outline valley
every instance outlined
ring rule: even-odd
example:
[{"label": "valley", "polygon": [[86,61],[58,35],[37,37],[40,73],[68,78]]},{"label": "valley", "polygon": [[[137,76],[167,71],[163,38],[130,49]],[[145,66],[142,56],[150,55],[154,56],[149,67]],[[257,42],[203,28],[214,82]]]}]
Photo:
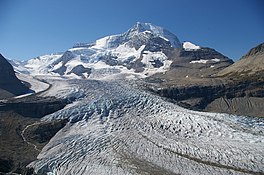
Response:
[{"label": "valley", "polygon": [[142,175],[169,174],[181,175],[190,174],[220,174],[264,174],[264,157],[264,110],[263,102],[264,91],[263,66],[255,66],[263,63],[264,49],[263,43],[251,49],[243,58],[235,63],[230,59],[213,49],[196,45],[190,42],[181,43],[176,36],[164,28],[148,23],[137,23],[127,31],[121,34],[108,36],[89,43],[78,43],[65,52],[40,56],[24,62],[9,61],[15,70],[9,69],[14,79],[15,75],[25,83],[18,82],[17,86],[25,88],[25,92],[14,93],[13,89],[1,88],[8,92],[8,99],[5,93],[0,104],[0,174],[72,175],[97,174],[134,174]]}]

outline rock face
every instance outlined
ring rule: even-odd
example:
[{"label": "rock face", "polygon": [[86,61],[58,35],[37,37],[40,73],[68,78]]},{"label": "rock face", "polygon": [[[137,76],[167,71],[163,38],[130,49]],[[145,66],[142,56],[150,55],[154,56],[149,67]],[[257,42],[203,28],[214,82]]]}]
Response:
[{"label": "rock face", "polygon": [[253,81],[241,82],[236,82],[214,85],[201,86],[196,85],[184,87],[174,87],[159,89],[155,91],[159,95],[170,98],[177,101],[179,105],[183,106],[190,109],[201,111],[207,111],[233,114],[240,115],[257,116],[264,117],[264,89],[260,87],[264,87],[264,82],[257,82]]},{"label": "rock face", "polygon": [[162,96],[164,96],[174,100],[182,106],[195,110],[216,112],[253,116],[264,117],[264,97],[264,75],[264,44],[261,44],[251,50],[237,62],[233,64],[231,60],[212,49],[206,48],[187,50],[182,50],[174,55],[176,55],[169,71],[164,74],[156,74],[146,79],[151,90]]},{"label": "rock face", "polygon": [[0,54],[0,73],[1,71],[0,80],[0,99],[6,98],[9,97],[16,95],[19,95],[27,92],[28,90],[28,89],[15,75],[13,68],[9,62]]},{"label": "rock face", "polygon": [[[233,64],[232,60],[213,49],[209,48],[200,47],[199,49],[177,49],[169,53],[169,57],[172,62],[170,68],[167,72],[158,74],[158,73],[146,78],[146,81],[152,83],[152,82],[162,88],[166,87],[170,87],[192,85],[199,85],[208,84],[208,80],[212,84],[212,78],[221,70]],[[213,82],[217,81],[219,80],[214,79]],[[154,82],[159,82],[157,83]]]},{"label": "rock face", "polygon": [[31,161],[35,160],[40,151],[59,130],[65,126],[68,121],[66,120],[54,120],[50,122],[43,122],[39,119],[44,116],[52,113],[62,109],[68,103],[70,99],[64,100],[48,97],[46,98],[33,95],[18,99],[10,99],[6,102],[1,102],[0,105],[0,151],[0,174],[10,173],[9,174],[15,173],[20,174],[32,174],[34,173],[29,173],[26,167]]},{"label": "rock face", "polygon": [[40,118],[46,115],[50,114],[63,108],[67,104],[67,100],[59,100],[52,98],[44,98],[46,99],[38,98],[35,99],[31,98],[26,98],[26,100],[21,100],[9,101],[6,103],[0,103],[0,111],[13,111],[22,116],[33,118]]}]

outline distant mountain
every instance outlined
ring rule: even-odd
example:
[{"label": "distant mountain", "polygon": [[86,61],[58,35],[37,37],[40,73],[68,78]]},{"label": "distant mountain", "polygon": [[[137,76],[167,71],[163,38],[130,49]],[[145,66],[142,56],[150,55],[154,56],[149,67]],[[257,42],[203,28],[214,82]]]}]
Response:
[{"label": "distant mountain", "polygon": [[245,55],[238,61],[231,66],[228,67],[221,71],[220,71],[218,75],[223,76],[228,76],[238,78],[244,78],[248,76],[250,76],[258,74],[264,77],[264,43],[263,43],[253,48]]},{"label": "distant mountain", "polygon": [[11,64],[0,54],[0,73],[1,71],[0,78],[0,99],[7,98],[16,95],[20,95],[27,92],[28,90],[28,89],[15,75],[15,73]]}]

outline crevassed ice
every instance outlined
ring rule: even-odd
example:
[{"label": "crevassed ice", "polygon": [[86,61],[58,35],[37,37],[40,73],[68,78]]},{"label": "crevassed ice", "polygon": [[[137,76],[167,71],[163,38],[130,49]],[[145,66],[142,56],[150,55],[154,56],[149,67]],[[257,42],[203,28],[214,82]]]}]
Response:
[{"label": "crevassed ice", "polygon": [[[64,86],[53,86],[48,93],[57,97],[70,96],[76,96],[78,100],[73,104],[53,114],[46,116],[42,120],[51,120],[61,118],[67,118],[71,120],[66,127],[57,133],[43,149],[37,160],[30,164],[37,172],[42,173],[48,172],[59,175],[76,174],[176,174],[244,174],[263,173],[264,169],[263,159],[264,151],[263,146],[264,138],[263,134],[264,120],[255,118],[242,117],[224,114],[197,112],[182,108],[159,97],[135,88],[133,83],[126,83],[122,81],[68,80]],[[54,80],[53,83],[62,83]]]}]

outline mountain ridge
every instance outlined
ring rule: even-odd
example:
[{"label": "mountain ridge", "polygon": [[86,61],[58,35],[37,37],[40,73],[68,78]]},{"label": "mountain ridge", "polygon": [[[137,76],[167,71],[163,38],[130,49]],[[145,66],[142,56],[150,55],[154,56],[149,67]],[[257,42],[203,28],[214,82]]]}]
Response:
[{"label": "mountain ridge", "polygon": [[[195,45],[188,41],[188,47],[182,48],[187,43],[181,43],[176,35],[161,27],[148,23],[140,23],[138,22],[125,32],[121,34],[108,36],[102,38],[90,43],[78,43],[76,44],[65,52],[61,54],[55,54],[37,57],[39,58],[29,60],[26,64],[22,65],[24,72],[28,72],[34,75],[41,74],[46,74],[77,78],[98,77],[101,71],[105,72],[109,71],[109,79],[112,76],[127,76],[125,75],[144,78],[152,75],[156,73],[164,73],[168,71],[177,56],[176,52],[183,50],[190,52],[199,52],[203,47]],[[19,70],[18,66],[14,65],[18,71]],[[195,57],[190,61],[196,61]],[[219,62],[226,61],[220,59]],[[78,68],[73,69],[78,65]]]},{"label": "mountain ridge", "polygon": [[263,73],[264,69],[264,43],[262,43],[258,45],[249,50],[248,53],[241,57],[239,60],[229,67],[226,68],[218,73],[219,76],[226,76],[233,77],[238,79],[245,78],[248,76],[256,75],[260,77],[264,77]]}]

